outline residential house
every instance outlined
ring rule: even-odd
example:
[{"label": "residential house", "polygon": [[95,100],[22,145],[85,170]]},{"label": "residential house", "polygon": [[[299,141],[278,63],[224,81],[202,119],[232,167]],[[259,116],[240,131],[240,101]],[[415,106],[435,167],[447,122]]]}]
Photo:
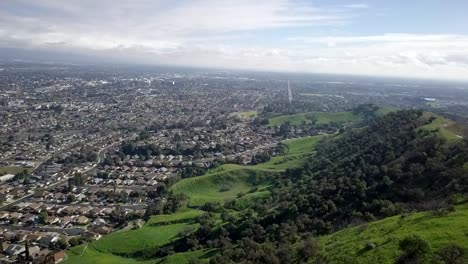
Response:
[{"label": "residential house", "polygon": [[10,256],[16,256],[25,251],[25,247],[21,245],[15,244],[11,244],[4,250],[4,254],[5,253]]},{"label": "residential house", "polygon": [[59,237],[54,235],[48,234],[40,238],[38,242],[42,247],[49,248],[51,244],[52,244],[58,241]]},{"label": "residential house", "polygon": [[80,216],[75,219],[75,223],[79,224],[80,225],[86,225],[89,221],[89,219],[85,216]]},{"label": "residential house", "polygon": [[56,264],[61,262],[66,259],[66,255],[65,251],[60,251],[56,252],[50,253],[49,254],[46,258],[46,264]]}]

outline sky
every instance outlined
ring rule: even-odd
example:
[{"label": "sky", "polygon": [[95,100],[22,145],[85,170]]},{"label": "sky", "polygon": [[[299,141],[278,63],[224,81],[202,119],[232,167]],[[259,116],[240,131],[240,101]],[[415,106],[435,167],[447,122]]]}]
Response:
[{"label": "sky", "polygon": [[394,76],[439,79],[468,80],[468,0],[462,0],[310,0],[95,0],[0,0],[0,48],[22,50],[35,53],[83,56],[97,60],[142,64],[156,64],[278,71]]}]

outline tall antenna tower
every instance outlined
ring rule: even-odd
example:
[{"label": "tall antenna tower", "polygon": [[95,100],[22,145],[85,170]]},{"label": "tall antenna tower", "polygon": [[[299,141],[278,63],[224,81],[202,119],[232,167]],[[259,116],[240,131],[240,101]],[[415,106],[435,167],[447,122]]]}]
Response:
[{"label": "tall antenna tower", "polygon": [[288,95],[289,103],[293,102],[292,101],[292,94],[289,79],[288,82]]}]

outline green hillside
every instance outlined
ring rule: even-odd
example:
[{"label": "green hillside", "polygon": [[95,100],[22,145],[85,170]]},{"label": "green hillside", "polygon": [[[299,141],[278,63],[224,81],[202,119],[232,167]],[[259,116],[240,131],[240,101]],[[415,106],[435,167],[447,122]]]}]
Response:
[{"label": "green hillside", "polygon": [[429,112],[424,112],[423,118],[432,122],[420,128],[425,131],[437,133],[441,137],[449,141],[455,141],[464,138],[468,135],[468,129],[464,126],[454,121],[437,114]]},{"label": "green hillside", "polygon": [[231,169],[228,165],[217,169],[226,169],[218,172],[212,172],[202,176],[182,180],[174,185],[170,188],[176,193],[182,193],[190,197],[189,206],[200,206],[208,202],[220,202],[222,203],[236,198],[239,193],[247,192],[253,188],[261,189],[267,187],[268,183],[268,175],[276,172],[272,171],[249,168],[245,168]]},{"label": "green hillside", "polygon": [[[283,141],[288,150],[284,155],[273,158],[268,162],[252,166],[244,166],[233,164],[226,164],[210,171],[203,176],[181,180],[172,187],[173,191],[186,194],[190,199],[188,206],[200,206],[207,202],[222,202],[235,199],[239,207],[248,207],[252,200],[269,195],[268,186],[268,177],[287,168],[300,166],[305,158],[311,155],[316,143],[325,136],[315,136]],[[194,257],[205,261],[215,252],[203,250],[174,254],[165,259],[137,260],[130,258],[122,257],[122,255],[132,255],[141,250],[159,247],[176,239],[179,232],[190,227],[196,227],[195,220],[204,211],[188,208],[182,208],[173,214],[153,216],[140,230],[118,231],[102,238],[86,247],[84,245],[72,248],[68,252],[67,264],[74,263],[94,263],[98,264],[117,263],[129,264],[140,263],[144,264],[151,263],[171,264],[186,263]],[[241,197],[237,197],[241,192],[246,194]],[[229,188],[229,190],[220,190],[223,188]]]},{"label": "green hillside", "polygon": [[85,263],[108,264],[113,264],[117,263],[122,264],[147,264],[158,263],[154,260],[148,261],[141,261],[134,259],[130,258],[126,258],[111,254],[107,253],[103,253],[98,251],[94,249],[92,245],[86,246],[88,245],[80,245],[72,248],[67,251],[68,259],[63,263],[70,264],[81,264]]},{"label": "green hillside", "polygon": [[[225,202],[233,199],[237,197],[239,193],[248,193],[242,200],[268,194],[267,188],[269,184],[269,178],[273,175],[290,168],[301,166],[304,159],[312,154],[315,144],[323,138],[323,135],[283,141],[288,151],[282,156],[274,157],[268,162],[252,166],[244,166],[233,164],[226,164],[210,171],[206,174],[202,176],[192,178],[184,179],[173,185],[171,189],[177,193],[182,193],[190,197],[189,206],[200,206],[207,202]],[[254,187],[257,193],[249,193]]]},{"label": "green hillside", "polygon": [[185,229],[190,228],[195,228],[198,226],[191,224],[180,223],[176,224],[163,225],[165,226],[160,228],[152,226],[146,225],[140,229],[121,232],[115,232],[105,237],[105,239],[100,239],[93,245],[95,249],[101,252],[106,252],[120,255],[131,254],[138,251],[157,247],[169,243],[172,239],[176,238],[179,233]]},{"label": "green hillside", "polygon": [[172,241],[178,238],[179,233],[188,228],[197,228],[198,224],[194,223],[196,218],[202,214],[202,211],[188,208],[182,208],[174,214],[152,216],[150,220],[140,229],[125,231],[118,231],[110,234],[86,246],[82,245],[77,247],[71,248],[68,252],[68,259],[65,263],[96,263],[100,264],[115,263],[159,263],[155,260],[149,261],[138,261],[132,258],[122,256],[132,256],[146,250],[151,251]]},{"label": "green hillside", "polygon": [[[323,248],[323,254],[332,260],[344,259],[347,257],[352,257],[357,259],[361,263],[376,263],[387,264],[394,263],[396,253],[401,253],[398,247],[398,242],[405,237],[409,235],[419,235],[430,243],[434,252],[451,243],[468,249],[468,204],[464,204],[456,207],[456,211],[448,214],[447,216],[436,216],[429,212],[415,213],[404,216],[399,215],[351,228],[345,229],[333,234],[320,238],[320,242]],[[366,246],[370,241],[376,245],[375,249],[366,250]]]},{"label": "green hillside", "polygon": [[278,126],[286,122],[290,122],[291,125],[300,125],[304,122],[309,123],[315,119],[317,124],[328,124],[332,122],[341,123],[350,123],[360,121],[361,117],[351,112],[337,112],[333,113],[325,112],[311,112],[309,113],[303,113],[292,115],[285,115],[272,118],[269,121],[269,126]]},{"label": "green hillside", "polygon": [[[367,127],[347,129],[339,135],[317,136],[283,141],[285,153],[264,163],[251,166],[228,164],[209,170],[205,175],[181,180],[171,187],[172,192],[185,194],[189,199],[186,207],[181,208],[174,214],[153,216],[142,229],[116,232],[92,243],[84,250],[84,245],[69,250],[69,263],[187,263],[195,257],[205,264],[211,257],[214,263],[239,263],[247,260],[251,263],[315,263],[319,257],[338,263],[394,263],[395,258],[402,254],[399,248],[399,242],[409,235],[418,235],[430,243],[434,252],[451,243],[468,248],[468,204],[458,205],[455,211],[445,214],[435,214],[430,212],[403,214],[415,206],[438,201],[445,201],[455,193],[462,193],[468,190],[465,181],[468,146],[459,136],[464,130],[462,126],[440,116],[415,110],[396,112],[366,123]],[[155,252],[162,246],[175,253],[163,258],[154,258]],[[359,219],[370,223],[330,233],[334,230],[339,230]],[[219,202],[223,207],[203,207],[208,213],[198,209],[207,202]],[[309,244],[311,233],[318,237],[320,247]],[[139,261],[126,257],[140,257],[144,255],[149,259]],[[180,236],[188,228],[195,230]],[[324,137],[328,139],[318,144]]]}]

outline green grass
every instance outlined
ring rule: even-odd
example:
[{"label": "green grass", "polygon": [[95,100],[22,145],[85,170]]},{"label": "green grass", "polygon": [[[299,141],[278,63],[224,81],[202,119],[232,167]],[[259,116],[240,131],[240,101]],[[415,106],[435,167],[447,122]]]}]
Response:
[{"label": "green grass", "polygon": [[303,163],[306,158],[313,154],[316,145],[321,139],[325,137],[324,135],[316,135],[318,136],[307,137],[296,139],[287,140],[283,141],[287,148],[287,153],[281,156],[273,157],[270,161],[253,166],[252,167],[256,168],[282,171],[291,168],[300,167]]},{"label": "green grass", "polygon": [[214,250],[199,250],[195,251],[179,253],[174,254],[159,262],[157,263],[164,264],[184,264],[188,263],[191,259],[197,259],[201,261],[203,263],[208,263],[210,257],[216,253],[216,251]]},{"label": "green grass", "polygon": [[445,139],[450,142],[458,141],[463,138],[468,134],[468,130],[463,125],[444,117],[434,113],[425,112],[422,118],[427,120],[432,117],[435,118],[432,122],[428,124],[421,127],[420,129],[431,132],[435,132],[441,137]]},{"label": "green grass", "polygon": [[307,137],[296,139],[294,139],[283,141],[288,148],[287,156],[288,155],[306,154],[311,152],[314,150],[315,146],[319,141],[325,137],[324,135],[319,135],[317,136]]},{"label": "green grass", "polygon": [[242,120],[246,121],[251,120],[257,117],[259,113],[256,111],[246,111],[244,112],[238,112],[232,113],[228,116],[231,117],[237,117],[241,119]]},{"label": "green grass", "polygon": [[[312,154],[316,143],[324,137],[323,135],[308,137],[283,141],[288,149],[287,153],[281,156],[274,157],[268,162],[252,166],[245,166],[234,164],[226,164],[214,169],[208,171],[205,175],[197,177],[181,180],[170,188],[177,193],[183,193],[190,197],[189,206],[193,207],[200,206],[208,202],[218,202],[222,203],[237,198],[239,193],[248,193],[253,187],[258,188],[261,193],[257,194],[251,193],[242,198],[242,204],[249,198],[255,199],[270,193],[263,189],[269,185],[268,181],[269,177],[286,169],[300,166],[305,158]],[[255,178],[261,180],[253,181]]]},{"label": "green grass", "polygon": [[267,197],[270,195],[270,191],[263,189],[261,189],[251,193],[248,193],[239,198],[238,198],[235,200],[236,208],[242,208],[240,209],[248,208],[252,203],[252,201],[266,197]]},{"label": "green grass", "polygon": [[[163,262],[164,260],[158,259],[143,261],[123,257],[121,256],[130,255],[142,250],[156,248],[164,245],[176,239],[179,233],[188,228],[197,228],[199,224],[192,224],[197,217],[203,213],[203,211],[187,208],[181,208],[178,212],[168,215],[160,215],[154,216],[141,228],[136,230],[122,231],[118,231],[110,234],[90,244],[83,255],[84,245],[72,248],[68,252],[68,257],[67,264],[76,263],[94,263],[98,264],[117,263],[131,264],[136,263],[179,263],[177,262]],[[196,258],[200,255],[194,255]],[[177,259],[177,255],[173,258]]]},{"label": "green grass", "polygon": [[300,125],[304,122],[309,123],[310,121],[308,117],[310,117],[316,120],[318,124],[328,124],[332,122],[343,123],[350,123],[360,121],[361,117],[351,112],[337,112],[333,113],[327,112],[311,112],[309,113],[303,113],[292,115],[285,115],[272,118],[269,121],[269,126],[278,126],[286,122],[290,122],[291,125]]},{"label": "green grass", "polygon": [[0,167],[0,175],[11,174],[16,174],[24,171],[25,170],[29,172],[33,171],[32,170],[32,168],[26,168],[14,166],[3,166],[5,167]]},{"label": "green grass", "polygon": [[228,166],[222,165],[218,170],[218,172],[210,172],[206,175],[182,180],[172,186],[172,190],[177,193],[182,193],[190,197],[189,206],[200,206],[208,202],[218,202],[222,203],[236,198],[239,193],[243,192],[247,192],[254,187],[260,187],[265,186],[269,183],[263,180],[258,183],[254,183],[253,178],[265,178],[276,172],[273,171],[263,170],[244,167],[237,169],[232,169],[232,166]]},{"label": "green grass", "polygon": [[[415,213],[406,217],[397,216],[391,217],[364,225],[346,229],[330,235],[319,238],[323,248],[323,253],[332,259],[336,259],[340,257],[349,256],[356,257],[362,263],[394,263],[395,254],[399,254],[398,243],[401,239],[409,235],[416,234],[429,241],[435,251],[450,243],[454,243],[463,247],[468,248],[468,204],[464,204],[456,207],[456,211],[446,216],[439,217],[435,216],[430,213]],[[371,241],[377,246],[375,249],[366,251],[364,246]]]},{"label": "green grass", "polygon": [[381,116],[385,115],[389,113],[398,111],[399,109],[394,107],[390,107],[382,106],[383,107],[378,107],[380,108],[376,111],[377,115]]},{"label": "green grass", "polygon": [[[243,166],[235,164],[226,164],[208,171],[205,175],[193,178],[185,179],[172,186],[172,190],[188,195],[190,199],[189,206],[200,206],[207,202],[222,202],[235,199],[238,206],[247,208],[251,201],[270,195],[268,188],[268,179],[271,175],[292,167],[300,165],[302,160],[312,153],[316,143],[325,136],[315,136],[284,141],[288,149],[287,153],[279,157],[275,157],[267,163],[251,166]],[[180,231],[190,227],[195,228],[194,219],[201,215],[203,211],[184,207],[174,214],[153,216],[141,229],[126,231],[119,231],[108,235],[90,245],[81,257],[84,246],[75,247],[68,251],[69,259],[66,263],[94,263],[98,264],[117,263],[131,264],[138,263],[186,263],[192,258],[199,258],[206,263],[210,253],[206,251],[195,251],[175,254],[167,258],[144,261],[121,257],[121,255],[130,255],[140,250],[154,248],[168,243],[176,239]],[[240,192],[245,193],[241,198],[237,197]],[[224,188],[229,187],[229,190],[221,190]]]},{"label": "green grass", "polygon": [[258,116],[258,112],[256,111],[245,111],[247,112],[242,112],[238,113],[239,116],[243,118],[250,119],[254,118]]},{"label": "green grass", "polygon": [[153,226],[158,226],[162,225],[178,223],[183,222],[188,222],[193,219],[197,218],[199,216],[203,213],[203,211],[189,208],[180,208],[177,212],[177,213],[165,215],[156,215],[151,217],[146,224],[146,225]]},{"label": "green grass", "polygon": [[91,246],[88,246],[84,252],[85,245],[80,246],[74,247],[67,251],[67,259],[63,264],[85,264],[83,263],[89,264],[93,263],[94,264],[117,264],[115,263],[124,264],[148,264],[159,263],[155,260],[143,261],[139,261],[135,259],[130,258],[126,258],[111,254],[99,252]]},{"label": "green grass", "polygon": [[93,243],[93,247],[97,250],[104,253],[109,253],[122,255],[125,254],[131,254],[142,250],[154,248],[164,245],[174,240],[181,231],[188,228],[197,228],[196,224],[177,223],[175,224],[166,225],[159,227],[146,225],[139,229],[112,233]]}]

